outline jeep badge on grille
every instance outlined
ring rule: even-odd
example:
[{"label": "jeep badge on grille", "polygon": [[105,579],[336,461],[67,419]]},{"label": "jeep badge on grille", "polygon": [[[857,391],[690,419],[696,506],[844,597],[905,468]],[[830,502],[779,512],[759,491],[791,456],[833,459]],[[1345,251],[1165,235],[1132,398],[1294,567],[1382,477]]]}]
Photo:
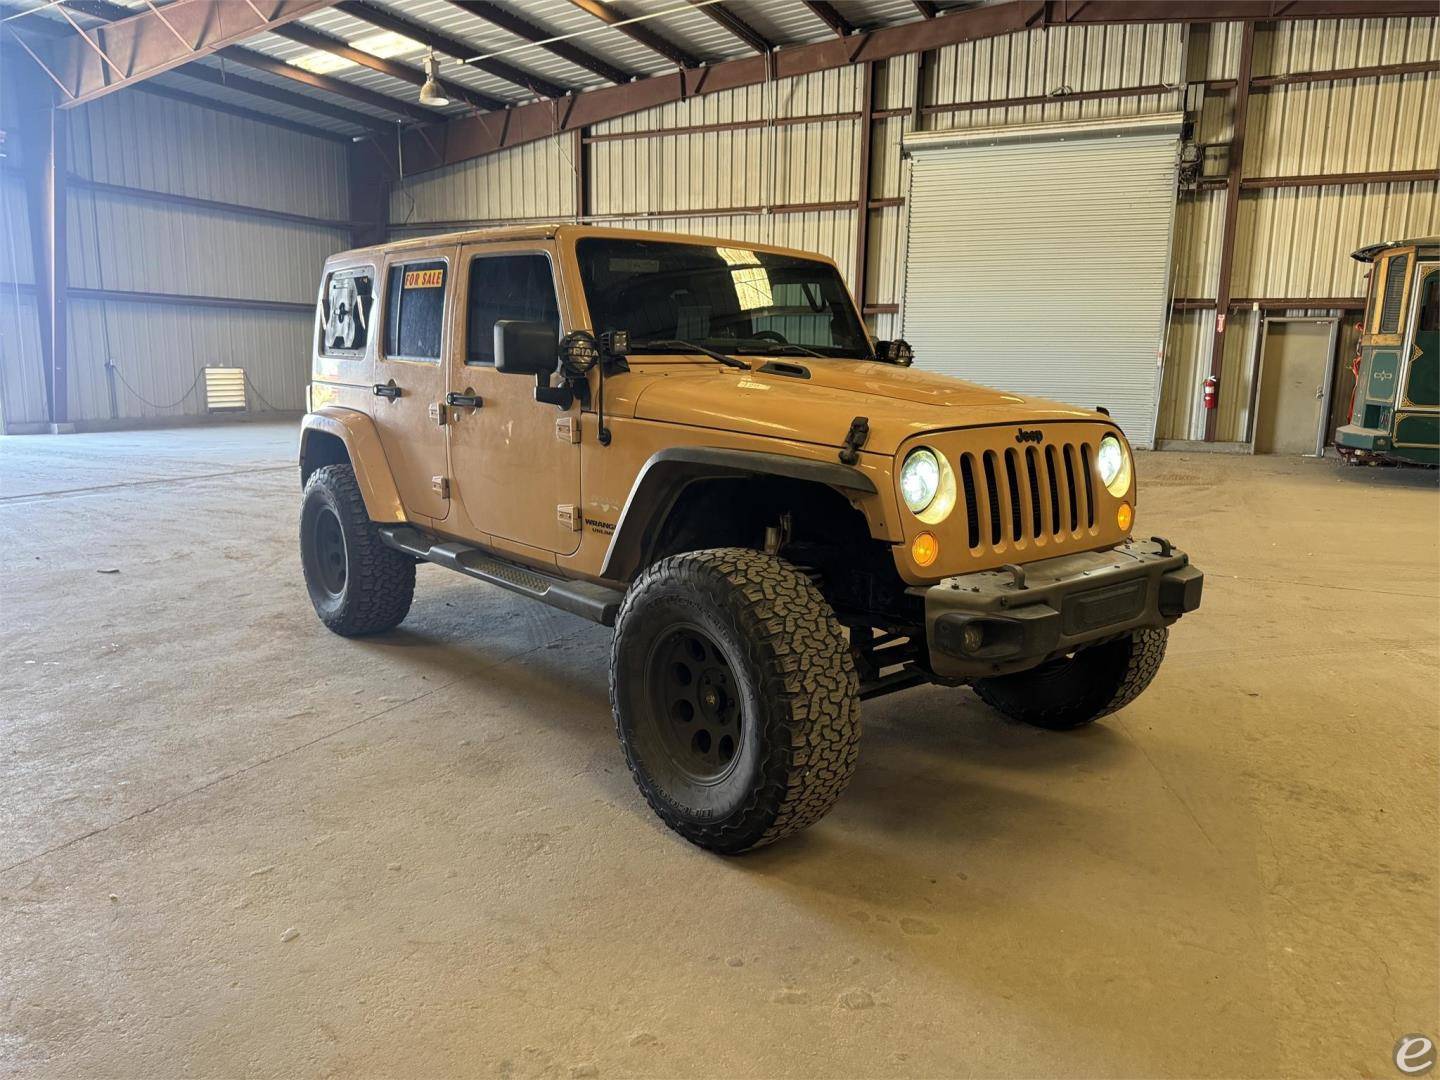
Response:
[{"label": "jeep badge on grille", "polygon": [[1043,432],[1039,430],[1030,430],[1019,428],[1014,439],[1018,443],[1039,443],[1043,441]]}]

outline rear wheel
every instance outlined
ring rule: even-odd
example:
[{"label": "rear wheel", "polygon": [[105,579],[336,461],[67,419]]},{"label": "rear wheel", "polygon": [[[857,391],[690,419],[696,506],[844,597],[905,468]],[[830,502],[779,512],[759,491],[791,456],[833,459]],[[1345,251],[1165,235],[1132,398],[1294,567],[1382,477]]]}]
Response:
[{"label": "rear wheel", "polygon": [[996,710],[1013,719],[1052,730],[1065,730],[1082,726],[1126,706],[1148,687],[1158,670],[1166,649],[1168,628],[1138,630],[1110,642],[1096,645],[1019,673],[975,681],[972,686],[981,699]]},{"label": "rear wheel", "polygon": [[811,581],[779,558],[744,549],[718,549],[671,556],[650,568],[632,585],[619,614],[611,664],[611,697],[617,730],[631,773],[648,803],[666,824],[696,845],[734,854],[781,838],[816,822],[833,806],[852,775],[858,754],[859,722],[858,680],[843,630]]},{"label": "rear wheel", "polygon": [[415,579],[414,560],[384,545],[374,524],[369,519],[351,465],[328,465],[316,470],[307,481],[302,505],[300,527],[301,560],[308,592],[317,614],[329,629],[344,636],[357,636],[389,630],[403,621],[412,603]]}]

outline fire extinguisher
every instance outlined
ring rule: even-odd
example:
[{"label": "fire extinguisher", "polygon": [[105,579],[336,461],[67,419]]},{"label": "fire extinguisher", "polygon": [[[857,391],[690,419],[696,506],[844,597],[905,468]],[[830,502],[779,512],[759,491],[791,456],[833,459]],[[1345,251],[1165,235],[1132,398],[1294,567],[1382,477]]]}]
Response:
[{"label": "fire extinguisher", "polygon": [[1210,375],[1205,380],[1203,386],[1203,405],[1206,410],[1216,409],[1218,397],[1218,378],[1214,375]]}]

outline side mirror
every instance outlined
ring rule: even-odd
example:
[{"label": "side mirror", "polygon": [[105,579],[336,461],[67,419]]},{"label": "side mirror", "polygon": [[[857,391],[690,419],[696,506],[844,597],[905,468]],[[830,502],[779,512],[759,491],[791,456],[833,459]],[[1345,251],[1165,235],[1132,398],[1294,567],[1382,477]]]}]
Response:
[{"label": "side mirror", "polygon": [[548,376],[556,371],[559,361],[557,328],[550,323],[515,320],[498,320],[494,326],[494,350],[496,370],[502,373],[538,376]]},{"label": "side mirror", "polygon": [[876,358],[882,361],[908,367],[913,363],[914,353],[909,343],[902,339],[896,339],[891,341],[882,340],[875,343],[875,352]]}]

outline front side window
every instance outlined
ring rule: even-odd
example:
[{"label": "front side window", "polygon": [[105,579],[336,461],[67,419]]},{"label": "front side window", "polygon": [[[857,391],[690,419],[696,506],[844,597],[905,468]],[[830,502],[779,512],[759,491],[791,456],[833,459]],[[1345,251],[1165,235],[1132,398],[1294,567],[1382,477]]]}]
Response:
[{"label": "front side window", "polygon": [[387,358],[438,360],[440,356],[447,265],[442,259],[394,265],[389,269],[385,335],[385,350]]},{"label": "front side window", "polygon": [[536,253],[476,256],[471,262],[467,301],[466,332],[466,364],[494,364],[494,325],[501,320],[551,323],[558,339],[560,323],[556,293],[550,261],[545,255]]},{"label": "front side window", "polygon": [[370,266],[333,271],[328,275],[321,300],[321,317],[322,329],[321,352],[328,355],[352,356],[363,353],[367,345],[373,300],[373,270]]},{"label": "front side window", "polygon": [[[576,250],[594,331],[628,330],[632,352],[646,352],[647,343],[680,340],[729,353],[784,355],[811,353],[836,357],[870,357],[869,343],[846,287],[834,267],[818,260],[739,248],[660,241],[589,238],[580,241]],[[675,351],[657,343],[649,351]]]}]

